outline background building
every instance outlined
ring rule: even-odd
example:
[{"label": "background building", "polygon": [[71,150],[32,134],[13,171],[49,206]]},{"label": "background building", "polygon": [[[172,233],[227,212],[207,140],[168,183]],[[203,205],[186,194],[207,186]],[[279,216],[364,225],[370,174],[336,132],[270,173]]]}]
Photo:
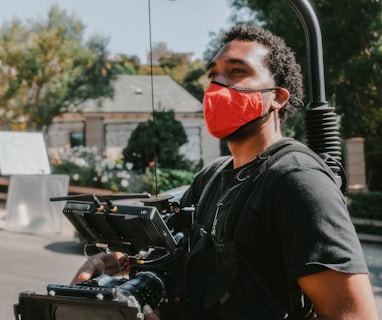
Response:
[{"label": "background building", "polygon": [[168,76],[122,75],[115,80],[114,87],[114,99],[106,98],[87,101],[76,108],[73,107],[73,111],[55,117],[47,132],[47,146],[50,154],[58,153],[75,146],[96,146],[101,154],[114,159],[121,158],[122,150],[126,147],[132,132],[139,122],[144,122],[151,118],[153,109],[158,110],[173,110],[177,120],[181,121],[188,137],[188,143],[181,147],[181,153],[185,155],[187,159],[206,164],[220,155],[219,141],[208,134],[204,122],[201,103]]}]

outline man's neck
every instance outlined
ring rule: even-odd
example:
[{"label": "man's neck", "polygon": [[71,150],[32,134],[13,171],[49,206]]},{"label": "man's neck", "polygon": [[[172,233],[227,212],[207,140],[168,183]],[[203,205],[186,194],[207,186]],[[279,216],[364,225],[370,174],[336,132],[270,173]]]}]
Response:
[{"label": "man's neck", "polygon": [[233,164],[234,168],[240,167],[250,162],[255,159],[258,155],[270,147],[274,143],[284,137],[278,132],[273,135],[269,136],[269,135],[265,136],[261,135],[252,136],[242,141],[236,141],[232,142],[228,141],[228,145],[230,150],[233,157]]}]

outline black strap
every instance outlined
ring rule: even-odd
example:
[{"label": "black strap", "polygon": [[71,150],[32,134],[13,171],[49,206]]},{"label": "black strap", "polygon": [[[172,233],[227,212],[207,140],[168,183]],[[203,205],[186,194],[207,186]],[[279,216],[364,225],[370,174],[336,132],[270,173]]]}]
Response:
[{"label": "black strap", "polygon": [[[336,176],[321,157],[312,150],[306,146],[292,139],[284,139],[274,148],[268,150],[267,154],[262,156],[266,161],[262,162],[254,174],[252,181],[252,185],[273,165],[284,156],[292,152],[298,152],[303,153],[313,158],[320,164],[324,171],[340,189],[340,185]],[[237,238],[237,233],[244,217],[243,218],[244,214],[240,214],[235,225],[234,239]],[[240,192],[247,195],[247,192],[243,192],[243,189]],[[244,209],[247,205],[247,202],[243,207]],[[248,201],[250,201],[250,197],[248,197]],[[244,213],[244,210],[240,211]],[[246,187],[244,184],[243,188]],[[344,193],[342,189],[340,190]],[[245,184],[248,186],[249,184]]]},{"label": "black strap", "polygon": [[[235,241],[236,237],[244,218],[244,208],[246,208],[251,197],[248,197],[250,191],[254,189],[253,186],[264,173],[282,157],[292,152],[298,152],[303,153],[313,158],[322,168],[325,173],[338,185],[338,180],[335,175],[320,156],[306,146],[292,139],[282,139],[258,156],[259,161],[257,167],[250,171],[251,173],[250,177],[242,184],[239,196],[236,197],[235,202],[239,201],[244,204],[241,211],[234,224],[230,224],[230,229],[225,231],[232,236],[232,242],[224,243],[222,250],[230,251],[231,254],[237,254],[235,247]],[[215,165],[214,172],[202,192],[198,204],[196,216],[196,221],[199,222],[204,211],[203,206],[208,203],[210,192],[216,186],[217,178],[220,172],[233,160],[230,156],[225,159],[219,160]],[[311,311],[311,305],[308,303],[304,305],[303,300],[301,300],[301,291],[291,287],[289,298],[289,319],[306,319],[306,314]],[[264,294],[269,297],[271,293],[264,289]],[[263,287],[267,288],[264,283]]]},{"label": "black strap", "polygon": [[232,157],[230,156],[226,156],[228,157],[223,157],[218,159],[217,161],[212,164],[214,172],[207,183],[204,187],[199,198],[199,199],[196,210],[195,221],[198,222],[200,221],[201,215],[204,211],[203,205],[204,205],[208,202],[207,199],[210,194],[210,192],[208,192],[214,185],[216,183],[217,177],[222,170],[227,167],[228,164],[232,161]]}]

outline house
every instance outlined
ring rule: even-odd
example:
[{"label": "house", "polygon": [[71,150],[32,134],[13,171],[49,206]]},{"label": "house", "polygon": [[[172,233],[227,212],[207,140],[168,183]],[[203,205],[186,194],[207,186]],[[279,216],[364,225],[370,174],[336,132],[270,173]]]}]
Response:
[{"label": "house", "polygon": [[173,110],[177,120],[181,121],[188,137],[188,143],[181,147],[181,152],[189,160],[206,164],[219,156],[219,141],[208,134],[204,123],[201,103],[168,76],[158,75],[121,75],[114,81],[114,99],[106,98],[89,100],[78,106],[78,110],[74,110],[55,117],[47,133],[47,145],[50,155],[78,145],[96,146],[101,154],[113,158],[120,158],[123,150],[127,145],[132,132],[139,122],[144,122],[151,118],[153,109],[158,110]]}]

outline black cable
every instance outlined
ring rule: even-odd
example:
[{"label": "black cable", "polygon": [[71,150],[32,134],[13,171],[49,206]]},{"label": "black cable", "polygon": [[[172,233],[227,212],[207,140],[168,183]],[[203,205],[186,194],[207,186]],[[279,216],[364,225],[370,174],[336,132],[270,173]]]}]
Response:
[{"label": "black cable", "polygon": [[151,92],[152,114],[152,122],[153,124],[152,129],[153,141],[154,169],[155,194],[157,197],[158,193],[157,170],[157,160],[156,147],[155,126],[155,117],[154,110],[155,112],[154,101],[154,93],[153,72],[153,60],[152,39],[151,14],[151,0],[148,0],[148,13],[149,37],[150,59],[150,72],[151,88]]}]

